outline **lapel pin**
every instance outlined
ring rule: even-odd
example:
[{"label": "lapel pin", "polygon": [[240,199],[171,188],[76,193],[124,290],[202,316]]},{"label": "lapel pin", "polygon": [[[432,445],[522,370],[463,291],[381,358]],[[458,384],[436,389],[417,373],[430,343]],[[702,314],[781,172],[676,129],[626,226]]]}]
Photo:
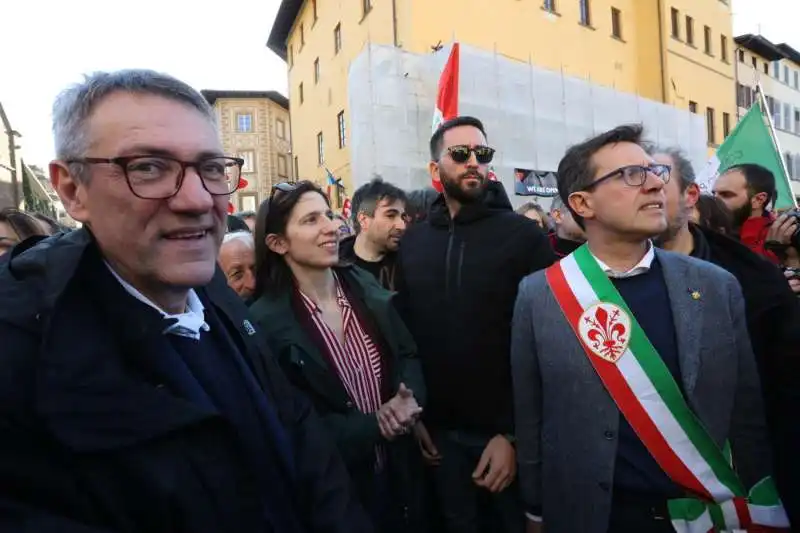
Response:
[{"label": "lapel pin", "polygon": [[253,326],[249,320],[244,320],[243,323],[243,327],[248,336],[253,336],[256,332],[255,328]]},{"label": "lapel pin", "polygon": [[691,297],[695,300],[700,300],[701,298],[701,294],[700,292],[696,290],[692,290],[691,293]]}]

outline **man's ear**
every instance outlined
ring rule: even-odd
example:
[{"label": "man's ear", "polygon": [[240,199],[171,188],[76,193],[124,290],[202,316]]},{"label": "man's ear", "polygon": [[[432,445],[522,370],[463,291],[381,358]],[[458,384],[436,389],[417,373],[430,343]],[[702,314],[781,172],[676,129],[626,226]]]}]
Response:
[{"label": "man's ear", "polygon": [[359,227],[361,231],[367,230],[369,225],[369,217],[363,212],[358,212],[356,217],[358,221]]},{"label": "man's ear", "polygon": [[584,219],[584,220],[594,218],[594,206],[593,208],[594,201],[590,192],[580,191],[571,194],[568,198],[569,207],[571,208],[573,212]]},{"label": "man's ear", "polygon": [[769,199],[767,192],[761,192],[754,195],[751,199],[751,204],[753,208],[759,209],[766,209]]},{"label": "man's ear", "polygon": [[429,168],[429,173],[433,182],[441,182],[439,166],[438,162],[433,160],[429,162],[428,170]]},{"label": "man's ear", "polygon": [[58,160],[54,160],[49,165],[49,171],[51,184],[58,195],[68,214],[75,220],[84,224],[88,223],[90,217],[89,208],[86,201],[87,197],[86,190],[88,186],[88,179],[77,179],[72,173],[67,163]]},{"label": "man's ear", "polygon": [[699,186],[695,183],[690,183],[684,192],[685,205],[688,209],[692,209],[696,205],[699,200],[700,195],[700,191]]}]

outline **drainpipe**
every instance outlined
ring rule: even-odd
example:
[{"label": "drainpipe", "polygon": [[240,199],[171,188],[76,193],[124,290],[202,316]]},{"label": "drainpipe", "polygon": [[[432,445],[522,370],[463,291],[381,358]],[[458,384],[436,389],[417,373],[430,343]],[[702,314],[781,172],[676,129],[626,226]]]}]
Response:
[{"label": "drainpipe", "polygon": [[5,130],[8,137],[9,149],[9,157],[11,169],[12,193],[13,204],[14,208],[19,208],[20,204],[20,200],[18,184],[18,177],[16,159],[16,138],[20,134],[13,130]]},{"label": "drainpipe", "polygon": [[739,62],[738,57],[738,52],[740,51],[740,47],[736,47],[734,50],[734,54],[733,58],[734,64],[735,91],[736,123],[738,123],[740,119],[740,113],[738,95],[739,97],[738,89],[739,85],[738,66]]},{"label": "drainpipe", "polygon": [[665,62],[664,58],[665,52],[664,38],[662,10],[663,8],[662,0],[658,0],[657,5],[658,14],[659,42],[659,56],[661,72],[661,80],[662,102],[667,103],[667,93],[666,80],[667,78],[665,70]]},{"label": "drainpipe", "polygon": [[395,47],[400,47],[399,38],[398,26],[397,7],[397,0],[392,0],[392,11],[393,39],[393,43]]}]

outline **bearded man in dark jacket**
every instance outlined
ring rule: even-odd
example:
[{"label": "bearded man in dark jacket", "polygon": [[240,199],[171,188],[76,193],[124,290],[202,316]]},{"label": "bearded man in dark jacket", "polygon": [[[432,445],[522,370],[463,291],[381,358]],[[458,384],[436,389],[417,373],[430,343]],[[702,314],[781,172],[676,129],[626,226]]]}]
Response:
[{"label": "bearded man in dark jacket", "polygon": [[800,527],[800,462],[796,453],[800,448],[800,424],[796,421],[800,408],[800,306],[779,269],[743,244],[726,236],[689,222],[688,215],[700,195],[692,165],[680,151],[671,149],[654,150],[655,161],[672,166],[671,179],[666,185],[668,229],[659,242],[663,248],[714,263],[734,275],[742,286],[748,331],[759,368],[768,424],[772,443],[775,478],[785,509],[794,528]]},{"label": "bearded man in dark jacket", "polygon": [[[444,123],[430,140],[432,180],[441,182],[444,191],[433,204],[426,221],[411,225],[403,238],[398,259],[400,274],[398,305],[417,344],[430,399],[423,418],[432,435],[419,435],[426,458],[439,465],[434,469],[440,504],[449,532],[483,531],[517,533],[524,528],[524,515],[515,480],[516,471],[510,362],[510,328],[518,284],[524,276],[550,265],[555,259],[546,237],[535,222],[514,213],[501,183],[488,181],[488,167],[495,151],[488,146],[482,122],[472,117],[459,117]],[[491,509],[481,505],[488,500]]]}]

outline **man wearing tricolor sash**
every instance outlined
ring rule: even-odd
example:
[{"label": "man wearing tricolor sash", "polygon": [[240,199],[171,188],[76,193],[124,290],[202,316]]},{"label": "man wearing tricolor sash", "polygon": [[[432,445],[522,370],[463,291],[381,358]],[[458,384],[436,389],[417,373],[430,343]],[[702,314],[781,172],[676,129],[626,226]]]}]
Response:
[{"label": "man wearing tricolor sash", "polygon": [[641,146],[641,126],[621,126],[569,149],[558,167],[559,194],[585,232],[588,243],[543,272],[533,274],[521,282],[512,331],[512,353],[519,474],[531,532],[564,533],[632,533],[744,531],[787,531],[788,523],[770,479],[771,467],[757,370],[747,332],[741,290],[734,276],[709,263],[655,249],[649,239],[666,230],[664,185],[670,178],[670,166],[656,164]]}]

